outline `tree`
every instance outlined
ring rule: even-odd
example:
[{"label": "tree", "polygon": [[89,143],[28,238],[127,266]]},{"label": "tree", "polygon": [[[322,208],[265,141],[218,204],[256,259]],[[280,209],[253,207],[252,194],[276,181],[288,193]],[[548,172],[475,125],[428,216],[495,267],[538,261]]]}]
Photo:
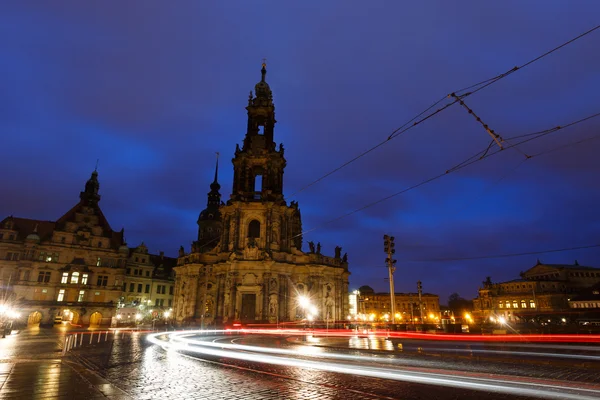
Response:
[{"label": "tree", "polygon": [[456,314],[462,314],[463,312],[472,310],[473,306],[472,305],[472,301],[463,298],[457,293],[452,293],[448,299],[448,308]]}]

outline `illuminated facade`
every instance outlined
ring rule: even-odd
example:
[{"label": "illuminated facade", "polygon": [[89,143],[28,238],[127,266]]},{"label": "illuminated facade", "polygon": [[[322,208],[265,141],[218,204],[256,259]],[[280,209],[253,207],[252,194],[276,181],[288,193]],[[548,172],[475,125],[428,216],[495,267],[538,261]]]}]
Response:
[{"label": "illuminated facade", "polygon": [[[440,321],[440,315],[439,296],[434,294],[422,293],[420,303],[418,293],[394,293],[396,317],[396,323],[432,323]],[[387,321],[391,321],[391,301],[389,293],[376,293],[373,289],[368,286],[363,286],[358,290],[353,292],[349,295],[352,306],[348,316],[350,320],[362,319],[376,322]]]},{"label": "illuminated facade", "polygon": [[505,321],[522,322],[538,318],[547,319],[547,315],[562,318],[570,314],[569,300],[585,289],[600,282],[600,268],[580,266],[576,261],[573,265],[542,264],[538,259],[538,264],[521,274],[521,279],[498,283],[493,283],[489,277],[479,290],[479,296],[473,300],[473,315],[479,321],[493,320],[502,317]]},{"label": "illuminated facade", "polygon": [[117,232],[112,230],[98,205],[100,199],[97,173],[95,170],[80,195],[80,202],[55,222],[9,217],[0,222],[0,270],[3,288],[7,289],[11,305],[21,313],[22,322],[31,325],[47,324],[67,320],[74,324],[93,325],[109,325],[114,315],[117,303],[121,295],[128,249],[123,240],[123,231]]},{"label": "illuminated facade", "polygon": [[66,321],[76,325],[106,326],[114,323],[117,305],[137,300],[137,303],[164,308],[172,306],[174,279],[173,269],[176,259],[148,253],[145,244],[129,249],[124,241],[124,231],[113,231],[98,204],[100,200],[98,174],[94,171],[80,194],[80,202],[56,221],[46,221],[9,217],[0,222],[0,273],[1,285],[7,295],[9,305],[21,314],[19,322],[29,325],[50,324]]},{"label": "illuminated facade", "polygon": [[159,255],[149,254],[148,249],[143,242],[139,246],[130,249],[130,255],[127,263],[122,291],[122,303],[129,306],[143,306],[150,309],[162,310],[166,310],[171,308],[173,304],[174,286],[174,273],[173,269],[177,262],[177,258],[166,257],[162,251]]},{"label": "illuminated facade", "polygon": [[298,304],[298,297],[306,296],[317,310],[319,319],[344,320],[348,312],[348,268],[347,257],[341,255],[341,247],[336,247],[334,257],[322,255],[320,244],[309,243],[309,252],[302,252],[302,227],[300,210],[296,202],[286,203],[283,193],[283,175],[286,164],[283,145],[277,148],[274,140],[275,112],[271,89],[265,80],[266,68],[263,64],[261,81],[255,86],[255,94],[250,94],[247,107],[248,117],[247,131],[241,148],[237,144],[233,160],[234,174],[232,193],[226,204],[222,203],[216,171],[208,198],[207,208],[201,212],[198,221],[198,240],[194,242],[190,253],[181,248],[176,273],[174,316],[178,323],[221,324],[239,321],[243,323],[296,321],[303,318],[305,313]]}]

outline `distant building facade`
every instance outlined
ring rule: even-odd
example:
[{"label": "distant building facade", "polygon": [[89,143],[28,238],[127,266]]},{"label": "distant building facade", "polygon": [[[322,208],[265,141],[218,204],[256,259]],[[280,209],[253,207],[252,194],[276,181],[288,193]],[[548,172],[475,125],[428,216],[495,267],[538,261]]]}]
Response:
[{"label": "distant building facade", "polygon": [[233,160],[234,174],[232,194],[226,204],[221,202],[216,172],[208,198],[207,208],[199,214],[198,222],[198,239],[193,244],[190,253],[181,248],[176,271],[174,318],[179,322],[223,324],[238,321],[245,323],[295,321],[303,318],[305,314],[299,304],[300,297],[307,297],[318,310],[318,319],[345,319],[348,312],[348,268],[347,257],[341,255],[341,247],[336,247],[334,257],[322,255],[320,244],[309,243],[309,252],[302,252],[302,225],[300,209],[294,200],[288,205],[283,196],[283,175],[286,164],[283,145],[277,149],[274,140],[275,111],[270,86],[265,82],[266,69],[263,64],[261,81],[255,86],[255,95],[250,94],[247,107],[248,117],[247,130],[242,147],[237,146]]},{"label": "distant building facade", "polygon": [[490,278],[484,281],[477,298],[473,300],[473,316],[480,321],[488,321],[501,317],[508,321],[523,322],[538,318],[554,317],[561,318],[567,317],[572,311],[569,305],[569,301],[582,291],[591,286],[600,282],[600,268],[581,266],[576,262],[572,265],[556,264],[543,264],[538,260],[537,264],[521,274],[522,278],[500,283],[493,283]]},{"label": "distant building facade", "polygon": [[166,257],[162,251],[159,255],[149,254],[147,246],[143,242],[137,247],[131,248],[126,268],[124,281],[122,290],[123,294],[122,303],[127,306],[137,306],[142,305],[152,309],[162,310],[169,309],[173,306],[174,284],[175,282],[173,269],[177,262],[177,258]]},{"label": "distant building facade", "polygon": [[[418,293],[394,293],[395,307],[396,323],[419,323],[436,322],[440,320],[440,313],[439,296],[434,294],[426,293],[422,293],[420,302]],[[356,291],[349,294],[349,301],[351,305],[348,319],[353,320],[357,319],[361,317],[374,322],[391,321],[391,302],[390,293],[380,292],[375,292],[370,286],[362,286]]]}]

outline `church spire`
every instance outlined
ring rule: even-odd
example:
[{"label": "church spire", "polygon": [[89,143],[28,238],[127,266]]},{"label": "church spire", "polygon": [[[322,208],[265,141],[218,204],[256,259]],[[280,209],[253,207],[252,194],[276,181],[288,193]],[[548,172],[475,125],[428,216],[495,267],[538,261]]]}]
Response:
[{"label": "church spire", "polygon": [[211,185],[211,189],[213,189],[213,186],[217,187],[216,190],[218,190],[220,189],[220,185],[218,183],[218,178],[219,154],[220,156],[219,152],[216,152],[216,165],[215,169],[214,180],[212,184]]}]

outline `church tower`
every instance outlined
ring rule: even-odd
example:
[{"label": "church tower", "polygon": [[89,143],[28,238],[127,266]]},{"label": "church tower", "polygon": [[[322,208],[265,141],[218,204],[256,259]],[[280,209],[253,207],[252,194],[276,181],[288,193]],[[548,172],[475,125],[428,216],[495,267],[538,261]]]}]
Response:
[{"label": "church tower", "polygon": [[284,151],[281,144],[277,152],[274,140],[275,110],[271,89],[265,80],[266,74],[266,66],[263,62],[261,73],[261,81],[255,85],[255,97],[250,93],[246,109],[248,116],[247,130],[241,150],[237,145],[233,161],[234,169],[234,181],[231,199],[237,201],[266,201],[284,204],[283,195],[283,173],[286,163],[283,155]]},{"label": "church tower", "polygon": [[300,211],[296,202],[292,202],[289,207],[285,202],[283,192],[283,175],[286,164],[283,145],[276,146],[274,139],[275,111],[272,92],[266,80],[266,64],[262,63],[261,80],[256,84],[254,93],[250,93],[247,108],[248,122],[242,148],[237,145],[233,160],[234,174],[232,193],[226,207],[222,209],[223,232],[221,240],[221,250],[247,253],[246,249],[257,249],[250,252],[265,254],[271,251],[280,251],[291,252],[292,248],[301,249],[302,244]]},{"label": "church tower", "polygon": [[332,321],[344,320],[348,314],[348,261],[340,246],[335,247],[333,257],[321,252],[321,243],[308,242],[309,252],[302,252],[302,231],[301,214],[297,202],[286,203],[283,192],[283,176],[286,165],[283,146],[275,143],[275,107],[270,86],[266,80],[266,66],[263,62],[260,80],[250,94],[246,108],[248,121],[242,145],[237,145],[232,159],[234,174],[231,194],[226,204],[222,203],[216,171],[208,198],[207,208],[201,212],[198,221],[198,240],[194,242],[190,254],[181,246],[177,266],[173,308],[174,318],[177,323],[187,323],[201,326],[228,326],[236,322],[247,323],[276,323],[306,319],[306,311],[302,308],[303,300],[309,299],[317,311],[316,319]]},{"label": "church tower", "polygon": [[200,213],[197,221],[198,227],[198,239],[194,244],[197,251],[202,253],[207,252],[217,247],[221,232],[222,227],[220,210],[221,202],[220,185],[218,182],[218,161],[219,153],[217,153],[217,158],[215,170],[214,179],[210,186],[210,191],[208,195],[207,207]]}]

